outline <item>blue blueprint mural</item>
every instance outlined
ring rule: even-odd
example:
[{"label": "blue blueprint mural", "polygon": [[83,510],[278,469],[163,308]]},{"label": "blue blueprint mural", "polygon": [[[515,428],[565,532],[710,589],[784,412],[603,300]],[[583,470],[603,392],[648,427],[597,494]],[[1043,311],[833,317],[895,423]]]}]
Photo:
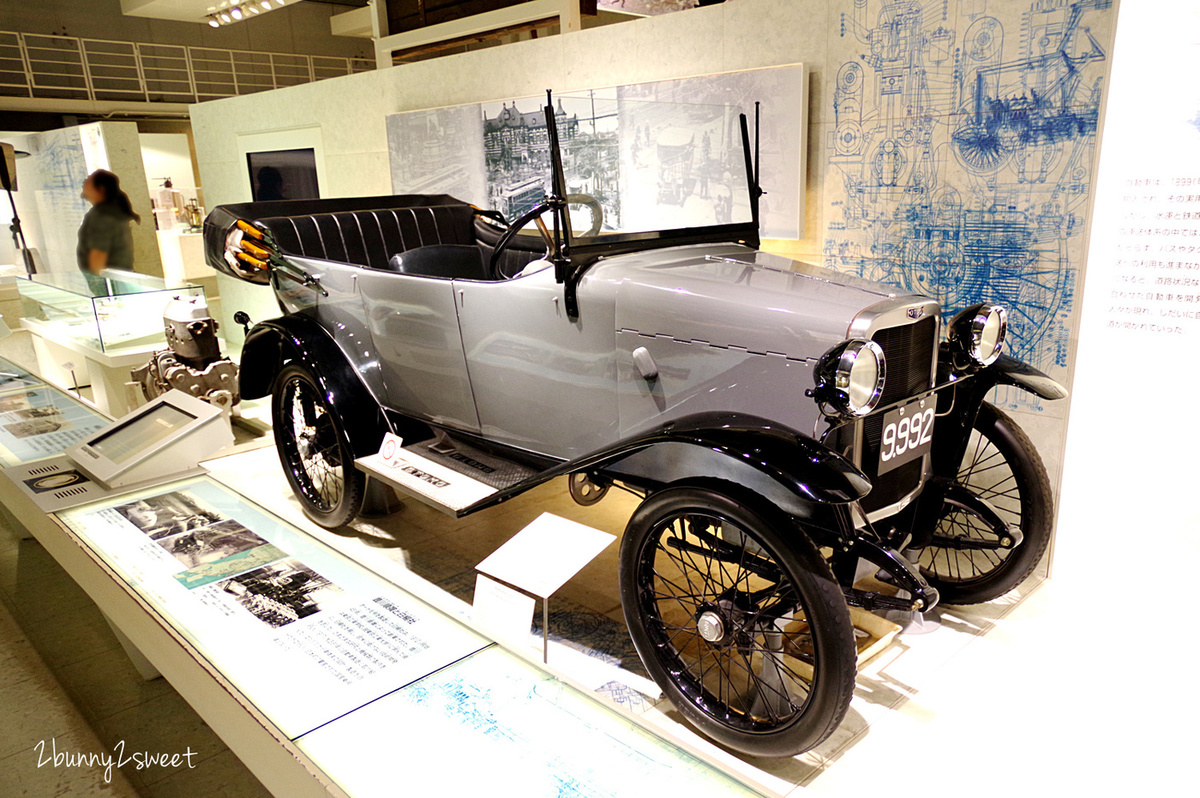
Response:
[{"label": "blue blueprint mural", "polygon": [[[79,128],[64,128],[33,134],[13,140],[17,147],[30,153],[30,157],[18,161],[17,169],[19,188],[14,195],[23,224],[28,245],[38,250],[40,268],[50,271],[76,271],[75,250],[78,229],[88,206],[80,195],[82,184],[88,172]],[[8,240],[8,226],[6,222],[1,233]]]},{"label": "blue blueprint mural", "polygon": [[839,39],[846,56],[836,74],[832,95],[834,125],[828,139],[826,258],[829,265],[932,295],[951,313],[977,301],[997,301],[1010,308],[1010,352],[1052,372],[1065,368],[1076,278],[1086,244],[1085,213],[1092,185],[1102,84],[1113,16],[1109,0],[844,0]]}]

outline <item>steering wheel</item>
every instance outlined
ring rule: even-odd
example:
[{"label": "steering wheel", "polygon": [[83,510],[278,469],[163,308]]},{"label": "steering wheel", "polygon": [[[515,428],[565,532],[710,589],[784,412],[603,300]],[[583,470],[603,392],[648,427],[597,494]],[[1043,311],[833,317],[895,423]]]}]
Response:
[{"label": "steering wheel", "polygon": [[[504,275],[498,268],[503,253],[510,246],[516,235],[528,225],[534,222],[546,246],[546,258],[550,255],[554,244],[551,232],[541,220],[541,216],[554,208],[549,202],[541,202],[510,224],[494,248],[489,263],[489,273],[509,278],[514,275]],[[591,237],[599,234],[603,221],[603,208],[595,197],[585,194],[572,194],[567,197],[568,205],[583,205],[589,208],[592,222],[584,237]]]}]

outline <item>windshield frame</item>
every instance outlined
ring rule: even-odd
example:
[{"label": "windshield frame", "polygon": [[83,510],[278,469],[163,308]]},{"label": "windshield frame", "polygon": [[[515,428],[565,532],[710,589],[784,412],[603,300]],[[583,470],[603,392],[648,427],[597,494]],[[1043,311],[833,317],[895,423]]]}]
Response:
[{"label": "windshield frame", "polygon": [[545,111],[552,173],[552,193],[546,200],[554,212],[554,232],[550,259],[555,265],[556,281],[565,285],[565,305],[569,317],[578,318],[577,286],[587,269],[601,258],[662,248],[711,243],[740,244],[756,250],[761,246],[760,230],[759,199],[763,192],[758,182],[758,118],[756,102],[755,145],[752,153],[746,114],[739,114],[751,215],[748,221],[706,226],[610,234],[584,239],[575,237],[568,208],[566,180],[551,92],[547,91]]}]

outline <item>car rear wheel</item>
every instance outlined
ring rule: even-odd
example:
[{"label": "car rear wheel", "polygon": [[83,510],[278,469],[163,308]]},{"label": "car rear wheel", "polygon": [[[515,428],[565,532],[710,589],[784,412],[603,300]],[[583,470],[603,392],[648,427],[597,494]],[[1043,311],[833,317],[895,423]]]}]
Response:
[{"label": "car rear wheel", "polygon": [[958,486],[988,503],[1003,522],[1020,530],[1022,540],[1014,546],[1005,548],[1002,535],[975,514],[948,502],[944,507],[931,543],[915,558],[925,579],[938,590],[943,604],[978,604],[998,598],[1024,582],[1038,565],[1050,541],[1053,498],[1048,476],[1032,442],[1010,417],[992,405],[984,403],[979,412],[956,481]]},{"label": "car rear wheel", "polygon": [[678,710],[703,733],[734,750],[758,756],[793,756],[817,746],[836,729],[848,707],[855,683],[856,655],[853,631],[844,598],[819,552],[793,520],[757,496],[719,483],[668,487],[645,500],[630,519],[620,550],[620,581],[624,613],[635,645],[649,672]]},{"label": "car rear wheel", "polygon": [[305,513],[318,524],[327,528],[340,527],[351,521],[361,512],[365,490],[365,475],[354,467],[352,450],[337,416],[329,405],[314,376],[303,366],[292,364],[284,368],[276,379],[272,396],[272,415],[275,440],[286,476]]}]

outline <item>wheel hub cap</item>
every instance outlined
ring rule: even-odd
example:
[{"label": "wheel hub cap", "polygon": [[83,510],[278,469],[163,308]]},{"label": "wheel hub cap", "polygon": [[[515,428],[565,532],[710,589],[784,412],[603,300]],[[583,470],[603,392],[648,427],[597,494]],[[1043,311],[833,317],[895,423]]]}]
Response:
[{"label": "wheel hub cap", "polygon": [[716,613],[712,611],[706,611],[700,615],[697,621],[697,626],[699,633],[704,640],[711,643],[719,641],[723,638],[725,633],[724,624],[720,616]]}]

